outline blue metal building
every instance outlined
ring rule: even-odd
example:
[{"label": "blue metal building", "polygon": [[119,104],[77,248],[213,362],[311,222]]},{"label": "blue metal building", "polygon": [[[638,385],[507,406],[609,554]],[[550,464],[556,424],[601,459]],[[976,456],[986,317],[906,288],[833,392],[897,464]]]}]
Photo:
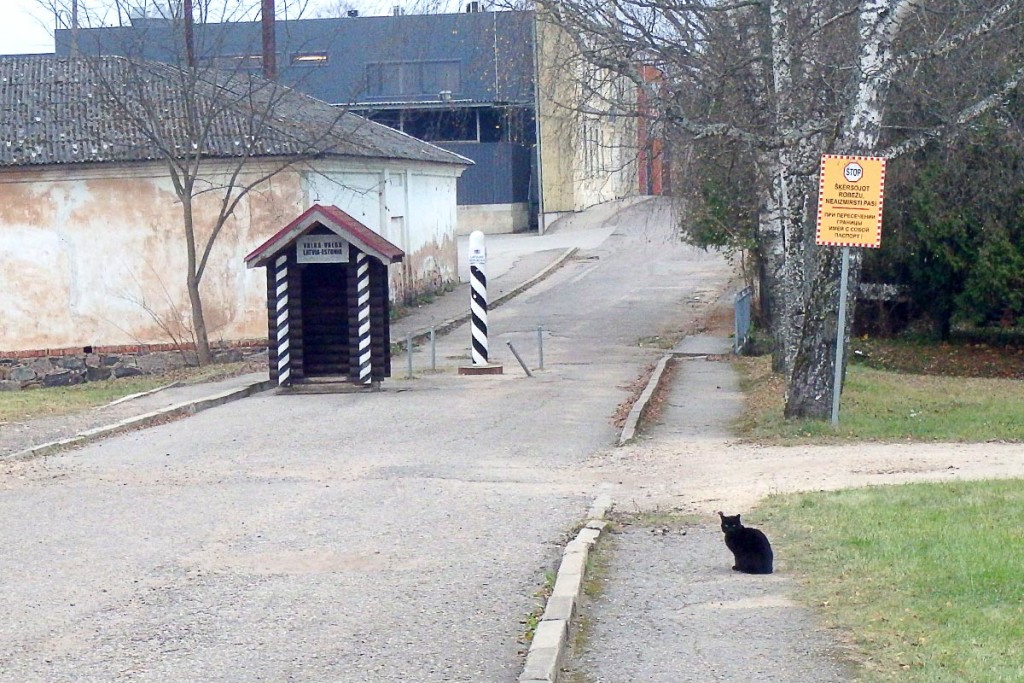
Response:
[{"label": "blue metal building", "polygon": [[[534,11],[477,11],[479,3],[469,3],[465,13],[412,15],[360,16],[326,19],[277,20],[273,49],[279,81],[331,104],[338,105],[476,161],[459,180],[460,233],[479,228],[495,233],[529,229],[537,214]],[[166,18],[134,18],[129,26],[81,29],[77,32],[78,50],[84,55],[113,54],[178,64],[185,63],[183,24]],[[264,62],[261,24],[257,22],[195,24],[193,56],[197,65],[263,73]],[[56,53],[64,57],[72,51],[72,31],[62,28],[55,33]]]}]

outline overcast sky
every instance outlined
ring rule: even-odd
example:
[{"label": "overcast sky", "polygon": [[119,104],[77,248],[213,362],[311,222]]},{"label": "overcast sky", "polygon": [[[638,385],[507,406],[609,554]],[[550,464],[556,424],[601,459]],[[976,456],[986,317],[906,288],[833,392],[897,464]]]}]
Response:
[{"label": "overcast sky", "polygon": [[[38,0],[0,0],[0,54],[52,53],[54,49],[52,34],[55,20],[52,14],[40,8]],[[391,7],[398,5],[406,8],[409,13],[438,11],[438,6],[450,8],[442,11],[459,11],[462,2],[455,0],[347,0],[298,0],[299,4],[306,4],[306,11],[302,16],[312,16],[318,10],[339,6],[343,9],[350,6],[359,8],[362,14],[374,15],[390,12]],[[299,6],[287,0],[278,0],[277,5],[279,18],[284,11],[285,5]],[[81,4],[95,5],[97,0],[89,0]]]},{"label": "overcast sky", "polygon": [[0,0],[0,4],[4,5],[4,11],[0,13],[0,54],[44,53],[53,51],[52,27],[53,23],[52,17],[47,20],[45,12],[39,10],[35,0]]}]

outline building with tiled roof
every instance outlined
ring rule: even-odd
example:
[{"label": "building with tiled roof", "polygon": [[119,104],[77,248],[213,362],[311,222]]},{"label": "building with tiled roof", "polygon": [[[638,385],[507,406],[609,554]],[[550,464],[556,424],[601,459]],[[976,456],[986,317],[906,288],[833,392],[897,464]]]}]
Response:
[{"label": "building with tiled roof", "polygon": [[89,350],[188,343],[191,336],[182,202],[175,186],[187,169],[197,172],[190,207],[200,242],[214,229],[224,202],[238,201],[211,248],[201,286],[210,338],[228,343],[266,338],[265,281],[244,266],[244,256],[312,205],[336,206],[404,251],[406,259],[390,268],[391,297],[401,300],[457,282],[456,181],[472,161],[248,73],[229,74],[208,69],[180,70],[169,65],[110,57],[74,59],[38,56],[0,57],[0,288],[7,293],[4,325],[0,327],[0,355],[72,354]]},{"label": "building with tiled roof", "polygon": [[[248,73],[204,70],[199,77],[160,62],[139,62],[116,56],[74,59],[35,55],[0,58],[0,140],[0,166],[12,166],[158,160],[167,157],[163,144],[211,158],[294,156],[341,156],[418,161],[465,165],[466,159],[395,130],[331,106],[322,101]],[[154,135],[153,118],[142,110],[147,107],[160,108],[165,128]],[[191,110],[199,113],[198,125],[210,129],[201,135],[186,127]],[[251,119],[254,111],[269,114],[255,132]],[[190,151],[189,146],[201,136],[203,148]]]}]

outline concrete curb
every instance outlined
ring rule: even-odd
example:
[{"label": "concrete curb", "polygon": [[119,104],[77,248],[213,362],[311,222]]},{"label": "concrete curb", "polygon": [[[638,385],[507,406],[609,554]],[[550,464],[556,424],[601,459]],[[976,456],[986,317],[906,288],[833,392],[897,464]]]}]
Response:
[{"label": "concrete curb", "polygon": [[1,460],[24,460],[52,454],[70,447],[78,446],[107,437],[118,432],[147,427],[171,418],[193,414],[264,391],[275,385],[268,379],[239,388],[228,390],[202,398],[181,402],[165,408],[122,420],[112,424],[86,430],[68,438],[42,444],[4,456],[0,456]]},{"label": "concrete curb", "polygon": [[[488,310],[492,310],[512,299],[545,279],[562,266],[579,251],[578,246],[567,249],[553,262],[534,276],[488,303]],[[467,311],[466,313],[447,320],[433,327],[435,335],[442,335],[470,319],[471,313]],[[414,346],[422,343],[429,339],[430,328],[423,328],[412,333],[412,342]],[[407,352],[407,339],[402,339],[393,343],[399,352]]]},{"label": "concrete curb", "polygon": [[634,438],[636,434],[636,430],[641,419],[661,381],[668,363],[676,354],[669,354],[662,357],[658,362],[641,395],[633,405],[630,411],[618,440],[618,446],[622,446]]},{"label": "concrete curb", "polygon": [[595,545],[608,523],[605,518],[612,506],[611,497],[601,495],[597,498],[588,512],[587,522],[574,539],[567,544],[563,552],[553,589],[529,647],[523,671],[519,678],[519,683],[557,683],[568,646],[568,639],[583,591],[583,586],[590,549]]}]

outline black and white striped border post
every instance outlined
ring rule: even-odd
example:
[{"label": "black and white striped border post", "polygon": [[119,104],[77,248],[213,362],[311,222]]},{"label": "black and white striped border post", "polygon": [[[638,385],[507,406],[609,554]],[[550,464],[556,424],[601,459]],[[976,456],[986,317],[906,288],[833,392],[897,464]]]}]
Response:
[{"label": "black and white striped border post", "polygon": [[275,261],[275,279],[276,291],[275,295],[277,368],[278,386],[286,386],[290,384],[291,367],[288,278],[287,255],[282,255]]},{"label": "black and white striped border post", "polygon": [[370,304],[370,265],[367,255],[360,250],[356,256],[357,292],[357,301],[358,311],[357,315],[358,331],[358,381],[362,384],[370,384],[372,380],[372,366]]},{"label": "black and white striped border post", "polygon": [[471,321],[472,347],[471,352],[473,366],[488,365],[487,313],[488,305],[486,287],[486,250],[484,240],[484,234],[480,231],[474,231],[469,237],[469,256],[471,287]]}]

